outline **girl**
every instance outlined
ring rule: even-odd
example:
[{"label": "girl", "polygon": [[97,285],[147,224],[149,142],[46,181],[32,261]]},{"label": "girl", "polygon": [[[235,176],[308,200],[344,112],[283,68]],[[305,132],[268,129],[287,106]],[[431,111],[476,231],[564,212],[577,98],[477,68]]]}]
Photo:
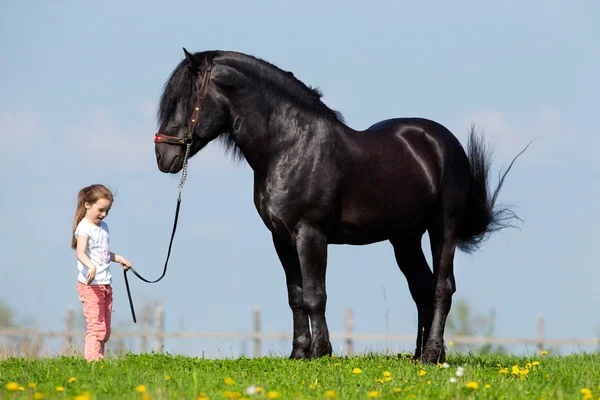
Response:
[{"label": "girl", "polygon": [[108,214],[113,202],[113,194],[109,189],[102,185],[95,184],[84,188],[79,191],[75,216],[73,226],[73,234],[71,246],[76,252],[79,273],[77,286],[80,300],[83,304],[83,309],[87,325],[87,332],[85,342],[85,360],[92,361],[104,357],[105,344],[109,339],[111,331],[112,293],[112,275],[110,269],[111,262],[119,262],[126,271],[131,265],[128,260],[121,256],[110,252],[109,245],[109,232],[107,224],[103,220]]}]

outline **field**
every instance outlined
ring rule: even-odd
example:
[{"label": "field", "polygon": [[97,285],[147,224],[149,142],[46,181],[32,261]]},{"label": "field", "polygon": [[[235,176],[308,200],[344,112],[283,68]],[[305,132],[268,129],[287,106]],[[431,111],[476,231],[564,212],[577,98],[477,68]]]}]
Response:
[{"label": "field", "polygon": [[345,357],[330,357],[309,361],[297,361],[276,357],[227,359],[213,360],[158,354],[129,355],[89,364],[82,358],[68,357],[38,360],[10,359],[0,361],[0,398],[149,399],[320,399],[328,398],[351,399],[385,398],[398,399],[598,399],[600,395],[600,353],[564,356],[538,355],[527,357],[518,357],[496,354],[480,356],[450,356],[447,365],[421,365],[404,356],[373,355]]}]

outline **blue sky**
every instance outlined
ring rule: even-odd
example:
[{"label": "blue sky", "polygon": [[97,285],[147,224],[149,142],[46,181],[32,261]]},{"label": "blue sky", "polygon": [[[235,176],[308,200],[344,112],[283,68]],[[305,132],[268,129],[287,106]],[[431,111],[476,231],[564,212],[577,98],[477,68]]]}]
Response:
[{"label": "blue sky", "polygon": [[[76,258],[69,246],[77,190],[91,183],[105,183],[117,190],[117,198],[107,221],[111,229],[112,250],[127,257],[145,277],[158,276],[164,262],[173,219],[178,179],[157,171],[152,140],[156,127],[154,113],[164,82],[183,55],[182,46],[191,51],[222,49],[251,53],[294,73],[304,83],[322,88],[325,102],[343,113],[349,126],[361,130],[380,120],[400,116],[425,116],[446,125],[464,144],[471,121],[481,126],[495,150],[492,179],[530,139],[541,137],[516,164],[501,193],[501,201],[511,203],[525,222],[519,229],[496,233],[478,254],[456,253],[457,298],[467,298],[480,314],[496,307],[498,336],[535,336],[537,313],[546,316],[546,337],[594,337],[600,328],[597,249],[600,193],[597,125],[600,60],[598,45],[600,10],[599,2],[509,1],[493,4],[473,1],[427,4],[407,2],[362,3],[309,1],[285,4],[274,1],[250,2],[90,2],[3,2],[0,6],[0,41],[2,60],[0,79],[0,165],[2,169],[0,295],[24,318],[33,318],[40,329],[62,329],[67,305],[81,312],[76,290]],[[292,331],[283,272],[266,231],[252,203],[252,170],[229,160],[218,145],[210,145],[191,161],[175,243],[167,277],[157,285],[147,285],[132,277],[131,282],[138,313],[145,298],[165,304],[167,330],[250,331],[252,308],[262,308],[264,331]],[[329,252],[327,317],[331,331],[342,331],[344,308],[353,307],[357,332],[385,332],[387,312],[390,332],[411,334],[416,331],[416,309],[388,242],[364,247],[334,246]],[[240,342],[169,343],[170,351],[214,355],[217,345],[239,351]],[[131,321],[124,284],[118,265],[114,265],[115,321]],[[291,345],[286,342],[272,345],[286,355]],[[413,351],[413,342],[402,345]]]}]

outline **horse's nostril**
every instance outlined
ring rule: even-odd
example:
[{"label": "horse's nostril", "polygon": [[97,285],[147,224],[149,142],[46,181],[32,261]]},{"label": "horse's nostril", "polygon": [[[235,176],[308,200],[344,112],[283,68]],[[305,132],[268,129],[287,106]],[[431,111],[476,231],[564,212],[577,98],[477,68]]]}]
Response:
[{"label": "horse's nostril", "polygon": [[159,151],[158,150],[158,149],[155,150],[156,156],[156,158],[158,162],[160,161],[161,157],[161,155]]}]

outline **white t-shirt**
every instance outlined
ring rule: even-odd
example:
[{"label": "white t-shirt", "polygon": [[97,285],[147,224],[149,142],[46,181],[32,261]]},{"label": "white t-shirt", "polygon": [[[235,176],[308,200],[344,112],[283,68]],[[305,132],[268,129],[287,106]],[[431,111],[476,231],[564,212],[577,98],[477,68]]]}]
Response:
[{"label": "white t-shirt", "polygon": [[[96,273],[95,278],[91,283],[92,285],[103,284],[111,284],[112,280],[112,275],[110,269],[111,262],[110,258],[109,241],[109,230],[107,224],[101,220],[101,226],[97,226],[89,221],[84,217],[77,227],[74,235],[76,239],[81,235],[88,236],[88,241],[85,253],[96,267]],[[86,277],[89,269],[78,260],[78,268],[79,272],[78,279],[80,282],[85,284],[87,280]]]}]

